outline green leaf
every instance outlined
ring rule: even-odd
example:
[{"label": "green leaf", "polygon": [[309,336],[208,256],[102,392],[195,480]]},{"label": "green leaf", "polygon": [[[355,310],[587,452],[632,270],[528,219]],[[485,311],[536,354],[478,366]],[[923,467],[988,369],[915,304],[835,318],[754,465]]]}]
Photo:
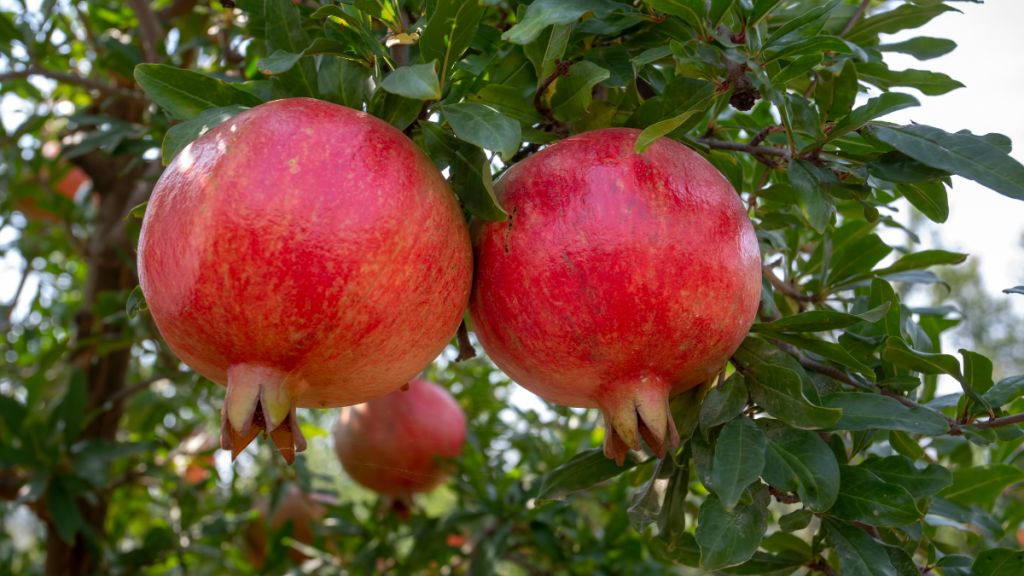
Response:
[{"label": "green leaf", "polygon": [[173,115],[184,120],[194,119],[206,109],[239,105],[252,107],[264,103],[261,99],[254,95],[222,81],[196,72],[158,64],[141,64],[135,67],[135,79],[152,100]]},{"label": "green leaf", "polygon": [[761,576],[767,574],[789,574],[807,562],[807,559],[791,553],[787,554],[769,554],[761,552],[755,552],[751,559],[739,565],[722,569],[723,573],[741,576]]},{"label": "green leaf", "polygon": [[886,340],[886,347],[882,355],[884,359],[897,365],[925,374],[949,374],[959,381],[963,380],[960,369],[960,363],[955,357],[943,354],[933,354],[916,351],[909,347],[903,338],[896,336],[889,336]]},{"label": "green leaf", "polygon": [[840,420],[841,411],[817,406],[810,403],[804,395],[801,379],[796,372],[783,367],[763,364],[748,370],[747,387],[756,403],[770,414],[796,428],[808,430],[822,429],[830,427]]},{"label": "green leaf", "polygon": [[573,492],[585,489],[618,475],[631,469],[639,464],[634,453],[630,453],[627,457],[624,465],[620,467],[614,461],[605,456],[602,447],[577,454],[560,466],[543,477],[537,499],[542,501],[551,500],[564,500],[567,495]]},{"label": "green leaf", "polygon": [[528,8],[524,16],[518,24],[503,34],[502,39],[515,44],[526,44],[534,40],[547,26],[568,24],[579,19],[588,11],[593,12],[598,19],[605,19],[614,11],[632,12],[632,6],[608,0],[535,0]]},{"label": "green leaf", "polygon": [[945,187],[940,181],[935,183],[896,184],[897,190],[916,208],[932,221],[939,223],[943,223],[948,219],[949,213],[947,194]]},{"label": "green leaf", "polygon": [[[689,451],[682,458],[683,466],[678,465],[673,454],[669,454],[665,459],[656,463],[652,477],[639,493],[634,495],[631,506],[627,512],[631,524],[636,531],[642,534],[650,524],[657,520],[659,524],[659,536],[663,540],[671,542],[685,529],[685,515],[682,511],[682,504],[688,491],[689,473]],[[670,531],[676,534],[670,535]]]},{"label": "green leaf", "polygon": [[971,566],[974,576],[1019,576],[1024,575],[1024,551],[1005,548],[997,548],[981,552]]},{"label": "green leaf", "polygon": [[66,394],[51,417],[60,417],[63,421],[63,440],[65,445],[69,446],[75,443],[79,438],[85,417],[86,404],[89,396],[88,386],[84,372],[76,367],[72,372]]},{"label": "green leaf", "polygon": [[613,87],[625,87],[634,81],[635,75],[631,57],[625,47],[621,44],[610,44],[612,45],[593,48],[586,54],[585,59],[608,71],[610,75],[607,79],[601,82],[602,86]]},{"label": "green leaf", "polygon": [[739,372],[735,372],[722,384],[721,389],[713,387],[709,390],[700,406],[698,420],[702,430],[707,430],[730,421],[741,413],[748,400],[748,392],[744,382],[744,378]]},{"label": "green leaf", "polygon": [[782,3],[783,0],[756,0],[753,7],[751,14],[747,21],[747,27],[753,29],[777,6]]},{"label": "green leaf", "polygon": [[137,205],[130,210],[124,220],[129,221],[133,218],[143,219],[145,215],[146,209],[148,205],[148,200]]},{"label": "green leaf", "polygon": [[766,442],[764,434],[750,418],[741,416],[726,424],[719,435],[716,447],[712,474],[715,491],[720,500],[720,504],[727,510],[732,510],[748,486],[758,479],[764,466]]},{"label": "green leaf", "polygon": [[233,106],[212,108],[204,111],[196,117],[171,127],[165,135],[162,145],[162,161],[164,165],[169,164],[177,155],[194,141],[225,121],[238,114],[251,108],[244,106],[237,105]]},{"label": "green leaf", "polygon": [[850,114],[834,125],[832,129],[824,139],[804,147],[801,152],[805,153],[831,142],[862,127],[868,122],[874,119],[903,109],[920,105],[917,99],[908,94],[898,93],[885,93],[875,98],[869,99],[866,104],[853,110]]},{"label": "green leaf", "polygon": [[293,53],[282,50],[276,50],[271,56],[258,60],[257,69],[261,72],[272,75],[280,75],[290,70],[305,56],[330,55],[351,60],[365,66],[366,61],[355,53],[350,46],[339,41],[326,38],[317,38],[309,47],[299,53]]},{"label": "green leaf", "polygon": [[899,576],[893,568],[886,551],[881,544],[864,531],[841,520],[827,517],[821,521],[828,534],[828,540],[839,560],[841,573],[845,576]]},{"label": "green leaf", "polygon": [[961,385],[967,397],[991,414],[991,407],[982,395],[993,387],[993,365],[991,360],[980,354],[962,349],[960,353],[964,360],[963,369],[963,378]]},{"label": "green leaf", "polygon": [[908,525],[923,519],[924,514],[919,511],[912,495],[901,486],[884,482],[866,468],[844,465],[839,467],[841,479],[838,498],[829,512],[848,521],[854,521],[876,526],[897,527]]},{"label": "green leaf", "polygon": [[538,38],[523,46],[523,50],[533,65],[538,79],[538,86],[555,71],[558,62],[564,55],[572,30],[572,24],[564,24],[550,27],[544,30]]},{"label": "green leaf", "polygon": [[784,332],[771,332],[771,338],[782,341],[800,348],[814,353],[836,363],[854,370],[858,372],[871,381],[875,381],[876,377],[874,370],[856,359],[844,348],[838,344],[822,340],[813,339]]},{"label": "green leaf", "polygon": [[856,431],[874,429],[901,430],[905,432],[932,435],[942,435],[949,431],[947,421],[939,414],[926,408],[912,408],[904,406],[898,400],[877,394],[862,392],[839,392],[822,397],[822,404],[828,407],[842,410],[842,414],[837,423],[829,430],[852,430]]},{"label": "green leaf", "polygon": [[996,384],[990,389],[982,396],[991,407],[998,407],[1006,405],[1020,397],[1024,392],[1024,374],[1003,379]]},{"label": "green leaf", "polygon": [[914,561],[912,556],[905,550],[898,546],[883,544],[883,547],[888,555],[891,564],[899,576],[921,576],[921,570]]},{"label": "green leaf", "polygon": [[371,114],[387,122],[397,129],[403,131],[415,121],[423,107],[423,101],[415,98],[409,98],[383,90],[375,90],[367,109]]},{"label": "green leaf", "polygon": [[[635,145],[635,152],[639,154],[646,152],[655,141],[678,128],[687,120],[699,112],[704,112],[704,110],[691,110],[673,118],[661,121],[654,124],[645,129],[637,138]],[[705,105],[710,102],[710,98],[702,101]]]},{"label": "green leaf", "polygon": [[1009,197],[1024,200],[1024,167],[1000,149],[977,137],[960,134],[951,134],[929,126],[919,125],[896,127],[869,125],[868,131],[871,136],[892,146],[907,155],[927,165],[968,178]]},{"label": "green leaf", "polygon": [[518,150],[521,143],[521,128],[518,122],[483,104],[467,102],[443,106],[444,117],[459,138],[486,149],[499,152],[508,161]]},{"label": "green leaf", "polygon": [[291,69],[299,60],[304,55],[301,53],[292,53],[281,50],[277,50],[271,56],[263,58],[258,61],[257,67],[260,72],[267,74],[281,74]]},{"label": "green leaf", "polygon": [[815,166],[806,161],[794,158],[789,161],[788,170],[789,180],[797,196],[797,205],[815,231],[823,234],[832,216],[833,207],[830,186],[820,175]]},{"label": "green leaf", "polygon": [[867,60],[867,56],[859,46],[834,36],[824,35],[808,38],[800,42],[783,46],[771,52],[764,55],[764,65],[783,59],[791,59],[802,55],[828,52],[833,53],[846,53],[855,55],[859,60]]},{"label": "green leaf", "polygon": [[757,420],[757,424],[766,435],[767,448],[762,476],[767,483],[777,489],[797,493],[803,503],[813,511],[823,512],[831,508],[838,494],[840,477],[837,461],[828,445],[814,432],[794,429],[779,421],[763,418]]},{"label": "green leaf", "polygon": [[878,45],[874,48],[883,52],[895,52],[908,54],[921,61],[932,59],[942,56],[954,50],[958,46],[954,41],[947,39],[924,37],[918,37],[898,43]]},{"label": "green leaf", "polygon": [[367,67],[337,56],[326,55],[322,57],[318,73],[318,88],[324,99],[336,104],[359,110],[361,110],[370,93],[370,86],[369,82],[372,70]]},{"label": "green leaf", "polygon": [[1024,286],[1017,286],[1012,288],[1006,289],[1003,290],[1003,293],[1012,294],[1024,294]]},{"label": "green leaf", "polygon": [[[279,50],[293,54],[302,54],[310,45],[310,38],[303,26],[303,17],[297,5],[290,0],[263,0],[263,13],[266,23],[267,50],[271,55]],[[316,66],[313,60],[301,61],[297,66],[275,76],[271,81],[280,95],[318,97],[318,82]]]},{"label": "green leaf", "polygon": [[698,424],[700,406],[711,384],[709,381],[694,387],[672,398],[669,404],[670,411],[680,437],[681,442],[685,443],[691,438]]},{"label": "green leaf", "polygon": [[901,71],[890,70],[883,62],[858,62],[856,66],[859,79],[874,85],[885,92],[893,87],[909,87],[917,89],[926,95],[935,96],[944,94],[964,86],[963,84],[942,73],[920,70],[909,69]]},{"label": "green leaf", "polygon": [[902,456],[891,456],[884,458],[868,458],[858,466],[869,470],[886,483],[902,486],[915,498],[920,498],[932,495],[951,485],[953,481],[953,475],[945,467],[935,464],[930,464],[920,469],[909,458]]},{"label": "green leaf", "polygon": [[678,460],[674,474],[671,478],[665,492],[662,509],[657,518],[657,525],[659,529],[658,538],[676,546],[682,537],[690,535],[685,532],[686,524],[686,516],[685,512],[690,476],[691,446],[687,445],[681,454],[674,457],[669,456],[666,460]]},{"label": "green leaf", "polygon": [[776,86],[779,86],[802,76],[807,72],[822,62],[824,57],[822,53],[814,53],[801,56],[784,68],[771,79],[771,83]]},{"label": "green leaf", "polygon": [[899,272],[922,269],[937,265],[950,265],[962,263],[968,256],[968,254],[956,253],[939,250],[924,250],[924,251],[912,253],[907,255],[888,267],[874,271],[875,274],[882,276]]},{"label": "green leaf", "polygon": [[[899,454],[905,456],[915,461],[924,458],[926,455],[923,448],[906,433],[898,430],[888,430],[889,445]],[[913,380],[919,385],[920,381],[916,378]]]},{"label": "green leaf", "polygon": [[472,214],[480,218],[493,221],[505,221],[508,215],[498,202],[492,184],[489,160],[481,148],[452,136],[434,122],[421,122],[427,148],[431,156],[442,160],[451,167],[451,181],[453,188],[467,210]]},{"label": "green leaf", "polygon": [[762,47],[762,53],[773,47],[777,48],[799,43],[810,38],[817,36],[823,29],[833,11],[841,4],[843,0],[832,0],[827,4],[810,10],[784,24],[771,35],[764,43]]},{"label": "green leaf", "polygon": [[[814,518],[814,513],[809,508],[803,508],[784,515],[778,519],[779,526],[783,530],[790,533],[801,530],[807,527]],[[838,475],[838,469],[835,474]]]},{"label": "green leaf", "polygon": [[940,3],[935,3],[928,6],[902,5],[893,10],[881,13],[862,20],[855,25],[845,36],[850,41],[868,45],[870,40],[881,34],[893,34],[902,30],[916,28],[922,26],[938,15],[948,11],[960,11]]},{"label": "green leaf", "polygon": [[20,431],[22,423],[27,414],[27,408],[17,400],[11,397],[4,395],[0,395],[0,428],[5,426],[10,434],[17,438]]},{"label": "green leaf", "polygon": [[772,322],[755,324],[751,330],[755,332],[812,332],[827,331],[849,327],[862,322],[874,323],[886,316],[891,304],[887,302],[881,306],[860,314],[850,314],[842,312],[829,310],[820,310],[805,312],[788,316]]},{"label": "green leaf", "polygon": [[672,56],[673,52],[671,46],[661,46],[646,50],[636,57],[631,59],[631,62],[639,69],[646,65],[668,57]]},{"label": "green leaf", "polygon": [[427,24],[419,39],[420,61],[425,62],[435,61],[441,64],[438,70],[442,85],[455,64],[469,47],[473,40],[486,7],[476,0],[438,0],[434,6]]},{"label": "green leaf", "polygon": [[716,495],[712,494],[706,498],[699,511],[695,536],[701,552],[700,565],[704,570],[715,570],[738,565],[750,559],[758,547],[767,528],[767,521],[770,515],[768,508],[770,497],[762,485],[755,495],[753,504],[736,506],[731,512],[727,510]]},{"label": "green leaf", "polygon": [[707,5],[705,0],[646,0],[646,3],[656,10],[677,16],[681,18],[690,25],[703,30],[705,25],[705,21],[707,14]]},{"label": "green leaf", "polygon": [[700,550],[693,535],[687,532],[683,532],[674,540],[666,544],[662,539],[658,538],[650,539],[647,543],[656,556],[660,557],[668,561],[692,567],[699,567],[700,555]]},{"label": "green leaf", "polygon": [[139,312],[148,308],[146,304],[145,297],[141,289],[141,286],[136,286],[132,291],[127,299],[126,310],[129,319],[133,319]]},{"label": "green leaf", "polygon": [[50,516],[60,538],[65,542],[74,545],[75,536],[78,531],[86,527],[85,521],[73,496],[65,485],[63,474],[53,477],[46,491],[46,503]]},{"label": "green leaf", "polygon": [[439,100],[441,96],[440,88],[435,70],[436,61],[430,63],[401,67],[387,75],[381,83],[380,87],[388,92],[413,99],[424,100]]},{"label": "green leaf", "polygon": [[591,91],[595,85],[609,77],[610,73],[606,70],[590,62],[585,61],[577,63],[570,68],[568,76],[559,78],[556,84],[556,90],[554,95],[551,99],[551,110],[554,117],[561,121],[573,121],[583,116],[589,107],[592,99]]},{"label": "green leaf", "polygon": [[736,2],[736,0],[711,0],[710,7],[708,14],[710,22],[710,29],[715,30],[723,21]]},{"label": "green leaf", "polygon": [[986,466],[977,466],[966,468],[961,468],[953,472],[953,485],[938,493],[942,497],[965,506],[979,504],[989,509],[995,500],[1008,486],[1024,480],[1024,472],[1018,468],[1010,465],[997,464]]},{"label": "green leaf", "polygon": [[932,503],[927,514],[956,521],[957,529],[963,529],[963,525],[974,525],[983,536],[999,541],[1006,535],[1001,523],[977,504],[967,507],[939,496],[931,496]]},{"label": "green leaf", "polygon": [[[866,167],[871,175],[879,179],[902,183],[938,183],[937,180],[944,179],[950,176],[948,172],[928,166],[898,151],[891,151],[885,153],[868,163]],[[881,146],[885,146],[884,142]]]}]

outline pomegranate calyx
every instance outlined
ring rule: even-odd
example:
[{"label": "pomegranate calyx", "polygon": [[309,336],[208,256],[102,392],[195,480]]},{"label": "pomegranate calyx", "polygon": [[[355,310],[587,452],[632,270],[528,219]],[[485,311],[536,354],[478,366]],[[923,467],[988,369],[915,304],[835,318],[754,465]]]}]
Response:
[{"label": "pomegranate calyx", "polygon": [[228,387],[222,411],[221,434],[221,447],[232,452],[232,461],[262,432],[265,439],[268,433],[289,465],[294,462],[295,454],[306,450],[306,441],[298,424],[295,407],[297,381],[288,382],[290,376],[270,367],[243,364],[232,366],[228,371]]},{"label": "pomegranate calyx", "polygon": [[630,449],[639,451],[641,437],[660,459],[664,459],[668,451],[679,446],[680,439],[670,411],[667,391],[661,386],[642,383],[634,389],[632,395],[621,397],[610,403],[598,401],[607,426],[604,441],[604,452],[607,457],[615,460],[618,465],[623,465]]}]

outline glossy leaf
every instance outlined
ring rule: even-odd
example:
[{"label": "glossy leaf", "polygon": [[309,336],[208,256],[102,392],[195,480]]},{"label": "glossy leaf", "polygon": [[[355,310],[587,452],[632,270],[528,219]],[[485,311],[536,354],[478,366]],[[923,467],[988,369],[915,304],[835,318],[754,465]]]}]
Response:
[{"label": "glossy leaf", "polygon": [[803,153],[824,145],[863,127],[867,122],[899,110],[920,105],[916,98],[908,94],[896,93],[886,93],[867,101],[864,105],[853,110],[850,114],[833,126],[825,138],[805,147]]},{"label": "glossy leaf", "polygon": [[750,559],[758,547],[767,528],[767,523],[770,513],[767,507],[771,497],[763,487],[755,493],[753,504],[736,506],[732,511],[727,510],[716,495],[709,495],[701,506],[697,521],[695,537],[701,551],[700,566],[705,570],[715,570],[738,565]]},{"label": "glossy leaf", "polygon": [[[165,135],[162,145],[162,156],[163,164],[167,165],[184,149],[197,139],[225,121],[236,115],[249,109],[249,107],[237,105],[225,107],[211,108],[204,111],[196,117],[171,127]],[[130,317],[134,316],[129,312]]]},{"label": "glossy leaf", "polygon": [[519,123],[494,109],[482,104],[462,102],[457,104],[447,105],[442,108],[446,120],[459,138],[486,149],[500,152],[503,158],[509,159],[516,153],[521,143],[521,131]]},{"label": "glossy leaf", "polygon": [[845,576],[899,576],[894,569],[882,544],[875,540],[864,531],[841,520],[830,518],[824,518],[821,522],[827,533],[829,542],[838,558],[841,572]]},{"label": "glossy leaf", "polygon": [[990,406],[994,407],[998,407],[1006,405],[1018,398],[1024,393],[1024,375],[1018,375],[1001,380],[984,393],[983,397]]},{"label": "glossy leaf", "polygon": [[962,380],[959,360],[952,356],[943,354],[934,354],[919,352],[909,347],[903,338],[891,336],[886,339],[886,347],[883,353],[883,357],[894,364],[908,368],[912,370],[926,374],[948,374],[958,380]]},{"label": "glossy leaf", "polygon": [[988,509],[1006,487],[1024,480],[1024,472],[1013,466],[1001,464],[961,468],[953,472],[953,484],[937,494],[942,497],[965,506],[979,504]]},{"label": "glossy leaf", "polygon": [[388,92],[413,99],[426,100],[437,100],[441,98],[440,88],[435,70],[436,62],[399,68],[387,75],[381,83],[380,87]]},{"label": "glossy leaf", "polygon": [[924,37],[917,37],[902,42],[890,44],[877,45],[876,49],[883,52],[895,52],[908,54],[919,60],[928,60],[942,56],[950,52],[958,46],[954,41],[947,39]]},{"label": "glossy leaf", "polygon": [[573,65],[570,69],[570,75],[559,78],[556,84],[556,91],[551,100],[551,110],[555,118],[561,121],[571,121],[582,117],[586,112],[592,100],[591,92],[594,86],[610,76],[609,72],[593,63],[584,61]]},{"label": "glossy leaf", "polygon": [[849,353],[846,349],[839,345],[831,342],[796,335],[785,332],[771,332],[771,337],[795,346],[801,349],[806,350],[858,372],[869,380],[874,381],[876,377],[874,370],[860,362]]},{"label": "glossy leaf", "polygon": [[823,512],[831,508],[838,494],[839,484],[839,469],[835,457],[827,444],[814,432],[794,429],[779,421],[768,419],[757,419],[757,426],[766,433],[767,447],[762,475],[767,483],[777,489],[797,493],[803,503],[813,511]]},{"label": "glossy leaf", "polygon": [[748,392],[744,382],[744,378],[740,373],[736,372],[724,381],[720,388],[716,386],[709,390],[700,406],[698,419],[701,429],[707,430],[730,421],[741,413],[748,401]]},{"label": "glossy leaf", "polygon": [[613,477],[633,468],[639,463],[632,453],[628,456],[624,465],[620,467],[615,462],[604,455],[602,447],[577,454],[556,469],[544,476],[537,498],[539,500],[564,500],[567,495],[578,490],[582,490]]},{"label": "glossy leaf", "polygon": [[909,458],[902,456],[892,456],[884,458],[869,458],[863,461],[858,467],[868,469],[886,483],[902,486],[915,498],[920,498],[934,494],[951,485],[953,481],[952,475],[945,467],[935,464],[930,464],[922,468],[917,467]]},{"label": "glossy leaf", "polygon": [[715,451],[712,475],[715,492],[718,496],[721,504],[726,510],[732,510],[747,487],[759,477],[764,466],[766,442],[765,435],[750,418],[741,416],[727,423],[721,431]]},{"label": "glossy leaf", "polygon": [[453,187],[466,209],[479,218],[495,221],[505,221],[507,214],[498,202],[493,189],[489,160],[483,150],[474,145],[456,138],[435,123],[422,122],[425,142],[433,157],[440,159],[451,167],[451,182]]},{"label": "glossy leaf", "polygon": [[1024,551],[1006,548],[996,548],[981,552],[974,561],[971,567],[974,576],[1019,576],[1024,575]]},{"label": "glossy leaf", "polygon": [[791,370],[779,366],[761,365],[748,371],[747,386],[755,402],[773,416],[796,428],[808,430],[823,429],[832,426],[841,419],[841,411],[812,405],[803,394],[801,381],[798,375]]},{"label": "glossy leaf", "polygon": [[918,509],[913,496],[901,486],[884,482],[866,468],[844,465],[839,467],[841,479],[838,498],[829,512],[849,521],[854,521],[877,526],[898,527],[913,523],[922,519],[924,515]]},{"label": "glossy leaf", "polygon": [[860,314],[850,314],[842,312],[827,310],[817,310],[791,315],[769,323],[755,324],[751,331],[768,333],[781,332],[811,332],[826,331],[850,327],[861,322],[875,323],[885,316],[890,307],[890,303],[886,303],[881,306]]},{"label": "glossy leaf", "polygon": [[862,392],[839,392],[822,397],[822,404],[828,407],[842,410],[842,415],[831,430],[848,430],[893,429],[913,433],[940,435],[947,433],[949,427],[945,419],[934,411],[924,408],[912,408],[904,406],[898,400],[877,394]]},{"label": "glossy leaf", "polygon": [[486,7],[476,0],[438,0],[434,6],[430,18],[417,43],[420,51],[420,61],[425,62],[438,62],[438,73],[443,84],[451,69],[471,44]]},{"label": "glossy leaf", "polygon": [[954,8],[940,3],[934,3],[927,6],[920,6],[902,5],[893,10],[881,13],[862,20],[855,25],[845,37],[853,42],[864,43],[880,34],[893,34],[902,30],[916,28],[924,25],[937,16],[948,11],[958,11]]},{"label": "glossy leaf", "polygon": [[222,81],[200,73],[158,64],[142,64],[135,68],[135,79],[151,99],[174,116],[186,120],[196,118],[204,111],[210,108],[237,106],[256,106],[264,102],[254,95]]},{"label": "glossy leaf", "polygon": [[833,204],[831,195],[829,191],[830,185],[821,175],[815,166],[804,160],[793,159],[789,161],[788,172],[789,181],[797,195],[797,205],[815,231],[823,234],[832,216]]},{"label": "glossy leaf", "polygon": [[876,62],[857,63],[857,71],[859,79],[874,85],[886,92],[893,87],[907,87],[914,88],[927,95],[934,96],[945,94],[953,90],[964,87],[963,84],[942,73],[920,70],[909,69],[900,71],[890,70],[884,63]]},{"label": "glossy leaf", "polygon": [[770,80],[772,84],[778,86],[801,77],[810,70],[822,62],[824,56],[820,53],[814,53],[801,56],[785,67]]},{"label": "glossy leaf", "polygon": [[568,24],[579,19],[587,12],[593,12],[597,18],[606,18],[614,11],[631,11],[631,6],[609,0],[538,0],[529,5],[525,15],[518,24],[503,34],[502,39],[517,44],[525,44],[534,40],[547,26]]}]

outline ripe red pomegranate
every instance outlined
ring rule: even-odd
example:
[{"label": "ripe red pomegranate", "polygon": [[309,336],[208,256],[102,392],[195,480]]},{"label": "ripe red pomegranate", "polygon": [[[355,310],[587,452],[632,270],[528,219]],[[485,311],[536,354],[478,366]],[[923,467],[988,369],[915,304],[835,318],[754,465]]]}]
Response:
[{"label": "ripe red pomegranate", "polygon": [[399,390],[365,404],[344,408],[335,431],[335,448],[344,469],[356,482],[379,493],[396,499],[397,503],[408,502],[410,494],[430,491],[446,481],[448,476],[439,460],[458,457],[466,437],[466,417],[459,404],[446,389],[429,381],[417,378],[411,381],[407,390]]},{"label": "ripe red pomegranate", "polygon": [[724,177],[695,151],[664,137],[643,154],[633,152],[639,130],[608,129],[588,132],[557,143],[511,167],[495,185],[496,196],[511,217],[504,223],[477,221],[471,224],[476,263],[469,315],[482,346],[494,362],[515,381],[548,400],[561,405],[601,409],[606,423],[604,454],[622,464],[629,448],[639,449],[641,436],[660,457],[680,442],[668,408],[668,398],[716,375],[747,334],[758,307],[761,275],[759,250],[754,231],[739,197]]},{"label": "ripe red pomegranate", "polygon": [[384,395],[411,379],[441,352],[459,326],[471,284],[472,257],[468,231],[451,188],[429,158],[412,141],[390,125],[368,114],[314,99],[296,98],[263,104],[234,117],[187,146],[164,171],[153,192],[142,227],[138,256],[141,285],[150,311],[169,346],[191,368],[228,389],[222,413],[222,447],[236,455],[262,430],[270,435],[289,463],[306,446],[294,416],[296,407],[322,408],[352,405]]}]

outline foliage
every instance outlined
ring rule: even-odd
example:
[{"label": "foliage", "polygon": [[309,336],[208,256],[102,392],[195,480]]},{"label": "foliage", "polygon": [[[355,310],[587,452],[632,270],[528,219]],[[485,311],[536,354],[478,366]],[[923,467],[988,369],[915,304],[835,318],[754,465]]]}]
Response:
[{"label": "foliage", "polygon": [[[73,4],[53,1],[0,13],[0,93],[27,104],[24,120],[0,141],[3,250],[19,252],[28,263],[19,289],[39,283],[26,314],[6,309],[0,396],[0,518],[19,539],[0,541],[0,574],[164,574],[279,573],[638,574],[716,570],[732,574],[790,574],[800,569],[847,576],[920,574],[919,567],[949,575],[1022,574],[1015,529],[1024,518],[1021,463],[1024,376],[992,373],[1001,341],[978,341],[978,350],[943,351],[941,334],[964,320],[950,307],[913,308],[901,298],[911,286],[965,286],[933,268],[958,265],[966,255],[918,248],[912,231],[905,246],[888,246],[878,232],[902,227],[889,214],[903,199],[936,224],[947,220],[951,174],[973,179],[1005,196],[1024,200],[1024,167],[1011,158],[1006,136],[890,124],[879,118],[919,102],[891,88],[909,87],[934,96],[962,86],[938,71],[888,69],[883,52],[903,52],[925,61],[956,48],[949,40],[922,37],[887,45],[883,35],[915,28],[956,7],[942,0],[872,4],[850,0],[537,0],[533,2],[458,0],[240,0],[223,5],[184,0],[102,0]],[[251,448],[232,466],[214,446],[222,390],[186,368],[164,344],[138,292],[133,254],[146,199],[164,164],[222,121],[260,103],[284,97],[314,97],[370,112],[408,134],[448,176],[468,216],[503,221],[491,183],[507,166],[571,134],[611,127],[638,128],[637,152],[661,136],[677,139],[702,154],[728,178],[749,208],[765,263],[760,318],[721,379],[676,396],[671,405],[684,445],[660,463],[649,451],[634,452],[621,469],[602,455],[599,413],[550,405],[528,396],[483,357],[456,363],[456,342],[426,372],[452,390],[467,413],[472,432],[452,483],[421,500],[410,521],[400,521],[339,471],[328,440],[337,411],[299,411],[310,449],[290,469],[266,447]],[[287,482],[333,498],[311,544],[291,540],[292,525],[271,531],[264,565],[254,562],[247,533],[260,498],[274,505]],[[55,191],[72,164],[87,171],[92,187],[71,199]],[[963,395],[933,399],[940,374],[959,382]],[[289,546],[307,555],[301,566],[288,558]]]}]

